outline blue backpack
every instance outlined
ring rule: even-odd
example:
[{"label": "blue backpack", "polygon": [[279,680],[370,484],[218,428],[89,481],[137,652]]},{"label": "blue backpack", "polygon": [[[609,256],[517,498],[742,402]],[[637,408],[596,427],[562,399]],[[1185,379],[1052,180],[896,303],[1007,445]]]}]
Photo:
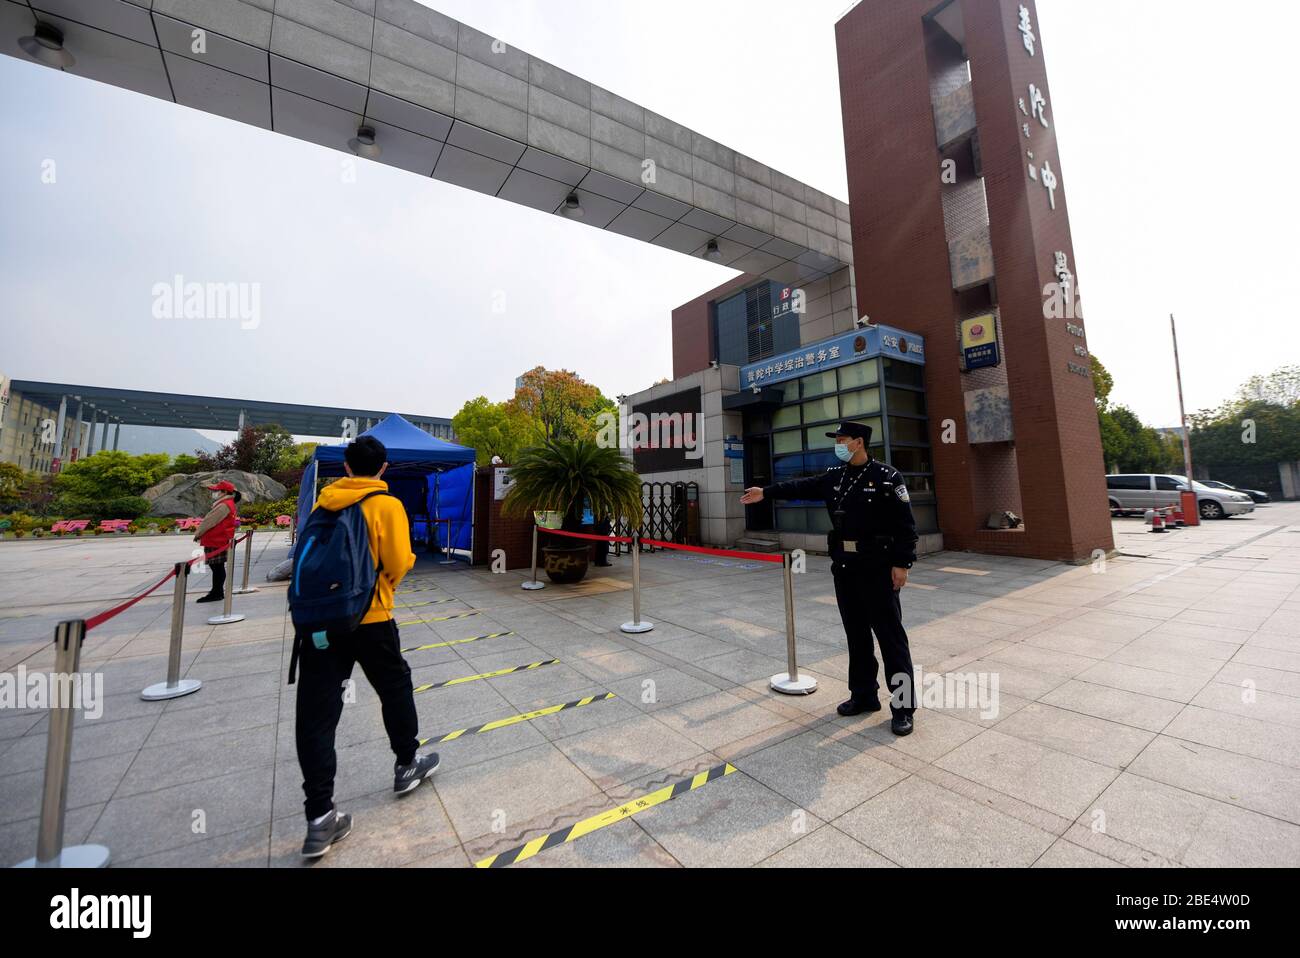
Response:
[{"label": "blue backpack", "polygon": [[299,545],[295,552],[288,599],[296,636],[290,668],[289,683],[294,683],[300,636],[330,631],[355,631],[370,608],[377,588],[382,562],[377,566],[371,559],[368,528],[360,506],[371,497],[389,493],[375,491],[338,513],[318,507],[310,515],[299,535]]}]

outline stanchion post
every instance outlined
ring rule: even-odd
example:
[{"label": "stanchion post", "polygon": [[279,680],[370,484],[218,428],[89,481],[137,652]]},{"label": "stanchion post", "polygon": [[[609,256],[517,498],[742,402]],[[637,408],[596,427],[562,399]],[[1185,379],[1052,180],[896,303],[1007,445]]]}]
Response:
[{"label": "stanchion post", "polygon": [[243,621],[246,617],[241,614],[232,613],[233,596],[234,592],[233,585],[233,574],[235,554],[235,542],[233,537],[226,551],[226,563],[228,571],[222,614],[208,618],[207,622],[211,625],[218,625],[231,624]]},{"label": "stanchion post", "polygon": [[253,541],[253,532],[251,529],[247,534],[245,539],[244,560],[244,564],[241,587],[234,592],[241,595],[259,592],[259,588],[249,586],[251,563],[251,556]]},{"label": "stanchion post", "polygon": [[775,691],[791,695],[805,695],[817,691],[818,684],[815,678],[805,675],[800,677],[797,666],[793,587],[793,565],[791,553],[787,552],[783,554],[784,600],[785,604],[788,672],[773,676],[770,681],[771,686]]},{"label": "stanchion post", "polygon": [[63,839],[68,779],[74,724],[72,694],[79,669],[80,652],[85,636],[85,620],[59,622],[56,628],[54,673],[50,676],[52,689],[44,780],[36,856],[21,863],[18,867],[63,868],[102,868],[108,865],[110,854],[106,846],[86,845],[63,848]]},{"label": "stanchion post", "polygon": [[620,626],[620,631],[630,634],[640,634],[649,632],[654,628],[653,623],[642,621],[640,613],[640,552],[641,538],[639,530],[634,530],[631,535],[632,540],[631,544],[633,579],[633,620]]},{"label": "stanchion post", "polygon": [[444,549],[444,559],[440,561],[439,565],[452,565],[456,564],[456,560],[452,556],[452,519],[437,520],[437,521],[446,523],[446,543]]},{"label": "stanchion post", "polygon": [[530,591],[540,590],[545,588],[545,584],[539,581],[537,577],[538,535],[538,525],[534,523],[532,534],[531,571],[531,579],[522,583],[522,589]]},{"label": "stanchion post", "polygon": [[202,686],[198,679],[180,679],[180,660],[182,643],[187,582],[190,567],[188,562],[177,562],[174,568],[174,583],[167,681],[146,687],[141,693],[141,698],[149,702],[176,698],[193,693]]}]

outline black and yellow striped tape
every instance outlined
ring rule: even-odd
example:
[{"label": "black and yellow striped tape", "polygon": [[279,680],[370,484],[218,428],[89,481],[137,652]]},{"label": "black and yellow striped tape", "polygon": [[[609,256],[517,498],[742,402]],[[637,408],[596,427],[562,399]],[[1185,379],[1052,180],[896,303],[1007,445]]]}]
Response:
[{"label": "black and yellow striped tape", "polygon": [[443,598],[445,599],[432,600],[414,603],[399,603],[399,607],[406,609],[412,609],[436,605],[444,604],[456,601],[461,601],[454,598]]},{"label": "black and yellow striped tape", "polygon": [[507,631],[466,638],[424,645],[417,647],[402,649],[400,653],[404,654],[449,647],[490,639],[515,635],[515,631]]},{"label": "black and yellow striped tape", "polygon": [[396,623],[400,627],[408,626],[418,624],[426,624],[449,621],[467,618],[480,615],[482,611],[477,610],[469,612],[461,613],[448,616],[411,620]]},{"label": "black and yellow striped tape", "polygon": [[581,821],[566,829],[536,837],[525,844],[479,861],[475,868],[500,868],[526,860],[549,848],[564,844],[701,787],[710,782],[736,771],[735,767],[728,763],[710,769],[662,788],[648,795]]},{"label": "black and yellow striped tape", "polygon": [[497,720],[473,728],[463,729],[419,741],[420,747],[432,743],[445,743],[465,736],[485,733],[558,713],[562,711],[581,707],[615,698],[614,692],[605,692],[572,702],[551,706],[503,719]]},{"label": "black and yellow striped tape", "polygon": [[560,660],[550,660],[469,676],[457,678],[439,683],[428,684],[414,689],[414,693],[419,693],[466,683],[478,680],[502,676],[525,671],[534,670],[541,667],[558,664]]}]

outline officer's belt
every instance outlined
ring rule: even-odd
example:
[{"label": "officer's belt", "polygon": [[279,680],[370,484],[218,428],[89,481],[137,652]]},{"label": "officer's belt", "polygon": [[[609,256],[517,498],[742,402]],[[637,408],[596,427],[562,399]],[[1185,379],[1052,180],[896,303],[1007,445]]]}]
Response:
[{"label": "officer's belt", "polygon": [[871,546],[887,548],[892,548],[895,543],[895,536],[873,536],[859,539],[847,539],[840,537],[840,549],[846,553],[857,553],[867,550],[860,549],[860,546]]}]

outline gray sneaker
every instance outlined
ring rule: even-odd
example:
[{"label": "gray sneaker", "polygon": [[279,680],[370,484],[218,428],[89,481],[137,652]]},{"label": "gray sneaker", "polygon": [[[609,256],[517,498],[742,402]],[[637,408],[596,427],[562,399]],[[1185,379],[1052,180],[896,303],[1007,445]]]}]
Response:
[{"label": "gray sneaker", "polygon": [[417,788],[424,779],[438,769],[440,762],[438,753],[432,752],[423,755],[416,755],[414,763],[404,766],[395,764],[394,773],[394,794],[403,795]]},{"label": "gray sneaker", "polygon": [[352,828],[352,816],[348,814],[341,814],[332,809],[328,816],[319,824],[308,823],[307,835],[302,848],[301,854],[304,859],[313,860],[318,859],[325,855],[333,844],[347,837]]}]

